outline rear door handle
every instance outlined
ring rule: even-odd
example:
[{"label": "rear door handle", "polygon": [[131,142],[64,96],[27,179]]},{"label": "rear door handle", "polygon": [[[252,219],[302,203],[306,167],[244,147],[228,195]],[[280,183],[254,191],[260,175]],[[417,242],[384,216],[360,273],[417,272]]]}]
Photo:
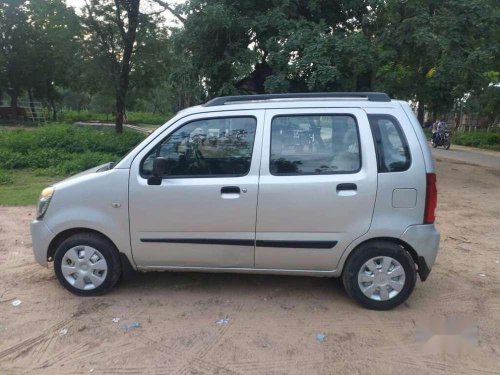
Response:
[{"label": "rear door handle", "polygon": [[221,188],[221,194],[240,194],[240,188],[237,186],[226,186]]},{"label": "rear door handle", "polygon": [[342,184],[338,184],[336,190],[338,191],[336,192],[343,191],[353,190],[356,191],[357,189],[357,185],[353,183],[340,183]]}]

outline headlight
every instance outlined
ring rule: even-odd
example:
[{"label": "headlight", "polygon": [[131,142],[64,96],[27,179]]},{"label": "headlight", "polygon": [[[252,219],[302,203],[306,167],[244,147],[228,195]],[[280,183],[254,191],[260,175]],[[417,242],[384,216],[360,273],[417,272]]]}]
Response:
[{"label": "headlight", "polygon": [[40,219],[45,213],[50,203],[52,197],[54,193],[55,189],[54,187],[47,187],[41,192],[37,208],[37,219]]}]

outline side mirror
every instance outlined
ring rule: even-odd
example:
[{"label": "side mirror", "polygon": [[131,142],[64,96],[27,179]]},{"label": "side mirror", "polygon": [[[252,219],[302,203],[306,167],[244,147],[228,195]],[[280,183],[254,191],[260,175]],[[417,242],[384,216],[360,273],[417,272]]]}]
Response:
[{"label": "side mirror", "polygon": [[152,172],[153,176],[149,178],[148,179],[148,184],[151,185],[160,185],[161,183],[162,177],[168,174],[169,174],[170,170],[171,164],[166,158],[162,157],[156,157],[153,162],[153,168]]}]

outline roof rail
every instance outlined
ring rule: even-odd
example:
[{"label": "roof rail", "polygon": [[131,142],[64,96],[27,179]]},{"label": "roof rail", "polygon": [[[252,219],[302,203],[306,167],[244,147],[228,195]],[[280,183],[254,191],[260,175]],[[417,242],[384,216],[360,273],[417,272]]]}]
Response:
[{"label": "roof rail", "polygon": [[234,96],[217,97],[207,102],[202,106],[209,107],[222,105],[233,102],[256,101],[279,99],[295,99],[328,98],[360,98],[375,102],[390,102],[391,100],[387,94],[379,92],[325,92],[323,93],[295,93],[273,94],[244,95]]}]

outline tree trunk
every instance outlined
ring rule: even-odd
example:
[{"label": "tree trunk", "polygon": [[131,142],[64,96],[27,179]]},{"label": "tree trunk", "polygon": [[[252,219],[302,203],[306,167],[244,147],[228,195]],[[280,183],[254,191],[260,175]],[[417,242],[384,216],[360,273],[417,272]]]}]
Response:
[{"label": "tree trunk", "polygon": [[32,113],[32,117],[35,121],[37,118],[37,116],[34,103],[34,99],[32,89],[30,89],[29,88],[28,93],[30,104],[30,108]]},{"label": "tree trunk", "polygon": [[423,126],[424,122],[424,117],[425,113],[424,104],[420,99],[418,102],[417,114],[417,118],[420,123],[421,126]]},{"label": "tree trunk", "polygon": [[18,92],[14,90],[10,92],[11,102],[10,106],[11,106],[12,115],[14,120],[17,120],[17,116],[18,98]]},{"label": "tree trunk", "polygon": [[55,101],[53,97],[52,96],[49,100],[52,110],[52,119],[54,122],[57,121],[57,113],[56,108]]},{"label": "tree trunk", "polygon": [[351,87],[351,91],[355,92],[357,91],[358,81],[358,76],[357,74],[353,74],[352,78]]},{"label": "tree trunk", "polygon": [[[115,82],[116,88],[116,110],[115,129],[117,133],[123,133],[123,123],[125,112],[125,105],[129,82],[129,78],[131,67],[131,62],[138,24],[139,22],[139,10],[140,0],[129,0],[127,6],[128,26],[126,32],[122,20],[119,20],[118,26],[119,26],[124,45],[123,55],[120,64],[120,70],[118,76],[117,82]],[[118,10],[120,5],[119,1],[115,0],[115,4]]]},{"label": "tree trunk", "polygon": [[119,90],[116,94],[116,108],[115,127],[116,133],[120,134],[123,133],[123,125],[125,106],[124,96],[125,94]]},{"label": "tree trunk", "polygon": [[47,89],[47,98],[51,107],[52,111],[52,120],[55,121],[57,120],[57,114],[55,100],[56,102],[57,95],[56,91],[51,81],[47,79],[46,83]]}]

